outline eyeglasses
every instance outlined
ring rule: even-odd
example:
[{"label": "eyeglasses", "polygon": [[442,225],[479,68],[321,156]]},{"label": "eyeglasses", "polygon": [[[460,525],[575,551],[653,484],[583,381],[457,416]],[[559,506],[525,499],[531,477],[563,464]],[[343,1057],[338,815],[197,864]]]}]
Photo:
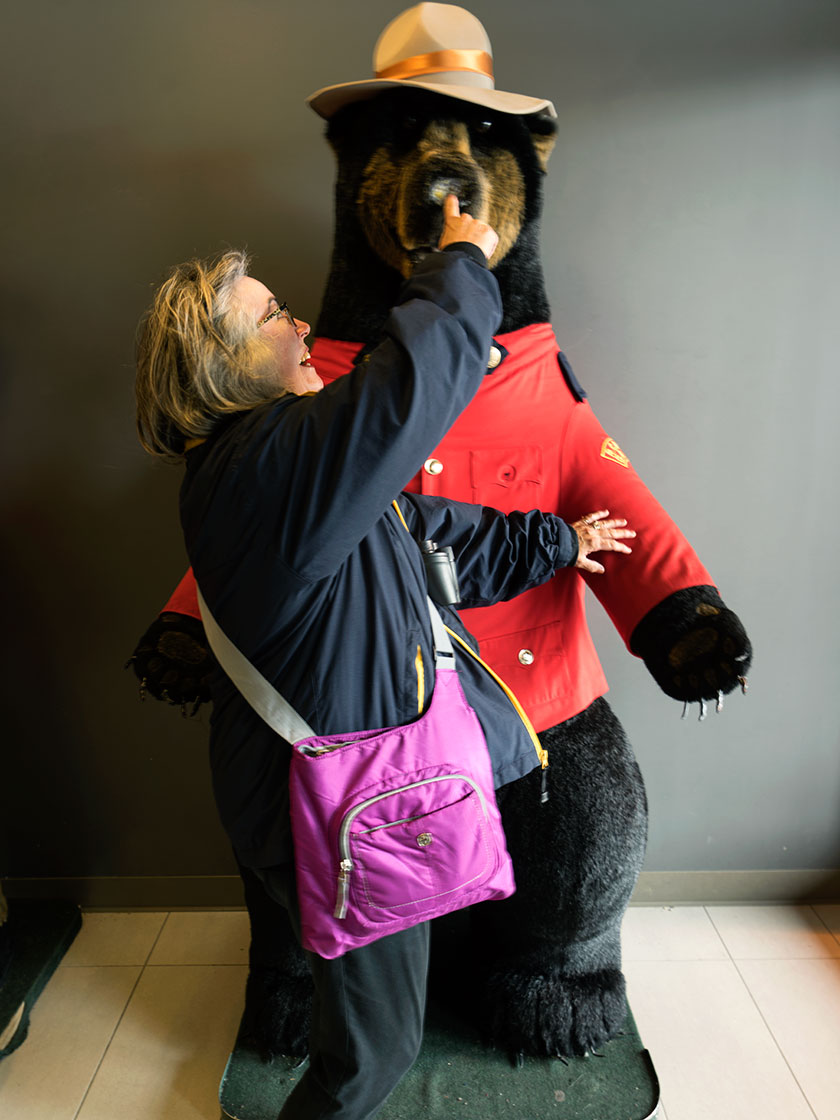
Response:
[{"label": "eyeglasses", "polygon": [[260,327],[272,320],[282,315],[294,329],[296,324],[286,302],[285,302],[263,318],[259,320],[257,326]]}]

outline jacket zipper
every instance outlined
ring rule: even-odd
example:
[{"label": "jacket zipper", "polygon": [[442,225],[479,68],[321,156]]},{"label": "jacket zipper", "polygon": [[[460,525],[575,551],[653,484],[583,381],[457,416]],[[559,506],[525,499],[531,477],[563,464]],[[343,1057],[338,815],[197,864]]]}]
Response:
[{"label": "jacket zipper", "polygon": [[[536,751],[542,771],[541,782],[541,803],[546,803],[549,799],[547,787],[546,772],[549,764],[548,753],[543,747],[531,722],[512,690],[468,644],[468,643],[450,628],[445,626],[448,633],[486,670],[502,689],[514,707],[531,739]],[[411,535],[409,528],[396,499],[393,499],[392,505],[407,532]]]},{"label": "jacket zipper", "polygon": [[533,743],[542,769],[541,802],[546,803],[549,798],[546,781],[546,770],[549,764],[548,753],[543,747],[531,722],[515,695],[509,687],[475,651],[469,646],[467,642],[449,627],[444,626],[448,633],[453,638],[485,669],[503,690],[514,707],[523,723]]}]

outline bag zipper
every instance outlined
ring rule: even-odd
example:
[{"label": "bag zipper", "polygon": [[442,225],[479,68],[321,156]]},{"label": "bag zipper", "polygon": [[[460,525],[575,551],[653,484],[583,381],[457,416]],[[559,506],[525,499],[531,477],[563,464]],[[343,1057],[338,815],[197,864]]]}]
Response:
[{"label": "bag zipper", "polygon": [[[354,820],[364,809],[385,799],[410,790],[442,781],[461,780],[467,782],[478,795],[483,815],[487,819],[487,805],[485,796],[479,785],[468,775],[459,773],[444,775],[416,782],[376,795],[361,802],[345,814],[339,831],[338,844],[340,858],[337,895],[333,918],[341,920],[346,917],[351,876],[354,866],[349,849],[348,834]],[[390,827],[416,819],[410,817],[400,821],[390,822]]]},{"label": "bag zipper", "polygon": [[339,742],[328,746],[314,747],[307,744],[295,744],[294,748],[301,754],[310,757],[318,757],[364,740],[351,740]]}]

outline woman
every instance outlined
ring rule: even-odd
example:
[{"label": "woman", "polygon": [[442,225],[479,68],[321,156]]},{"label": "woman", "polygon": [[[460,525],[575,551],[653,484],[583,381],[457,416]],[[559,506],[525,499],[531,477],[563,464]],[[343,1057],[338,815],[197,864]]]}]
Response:
[{"label": "woman", "polygon": [[[434,686],[432,644],[423,563],[415,541],[430,538],[455,550],[462,605],[478,605],[517,595],[567,565],[603,572],[589,554],[601,549],[628,553],[626,524],[599,510],[573,525],[535,511],[510,515],[446,500],[399,494],[475,393],[485,373],[490,338],[502,319],[498,288],[486,265],[498,239],[492,229],[459,212],[457,198],[446,199],[440,249],[419,263],[384,328],[382,342],[351,374],[323,390],[305,343],[309,328],[247,271],[245,255],[230,251],[213,264],[194,262],[176,269],[159,291],[141,332],[137,376],[138,428],[145,449],[168,460],[187,462],[180,507],[186,545],[199,587],[224,632],[320,735],[408,723],[426,709]],[[361,1120],[373,1114],[416,1057],[422,1036],[429,930],[425,923],[328,961],[309,953],[315,988],[309,1067],[281,1111],[282,1120],[323,1117]],[[254,869],[270,896],[285,906],[300,937],[288,807],[288,751],[219,671],[214,682],[211,757],[216,802],[240,863]],[[484,729],[497,787],[530,772],[539,762],[528,727],[499,687],[472,658],[457,659],[462,686]],[[447,625],[470,641],[454,609],[440,607]]]}]

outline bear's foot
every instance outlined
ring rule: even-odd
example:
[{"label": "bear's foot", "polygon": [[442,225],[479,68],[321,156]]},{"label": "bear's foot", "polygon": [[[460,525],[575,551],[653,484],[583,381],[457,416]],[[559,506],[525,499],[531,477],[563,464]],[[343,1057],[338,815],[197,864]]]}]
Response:
[{"label": "bear's foot", "polygon": [[306,1057],[308,1050],[313,985],[310,975],[290,976],[281,969],[269,967],[252,967],[247,980],[245,1010],[238,1042],[249,1045],[258,1052],[264,1061],[270,1062],[279,1055]]},{"label": "bear's foot", "polygon": [[627,1008],[624,976],[619,970],[609,969],[578,976],[567,976],[557,968],[538,974],[521,971],[494,972],[487,977],[484,992],[483,1029],[494,1046],[505,1049],[512,1055],[547,1057],[581,1056],[598,1051],[607,1042],[618,1034],[626,1018]]}]

